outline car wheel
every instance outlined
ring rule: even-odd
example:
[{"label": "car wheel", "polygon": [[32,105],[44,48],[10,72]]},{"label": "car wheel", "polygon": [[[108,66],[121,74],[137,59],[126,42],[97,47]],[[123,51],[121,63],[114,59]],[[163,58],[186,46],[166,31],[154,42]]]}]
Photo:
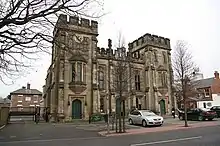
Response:
[{"label": "car wheel", "polygon": [[199,116],[198,119],[199,121],[203,121],[205,119],[201,116]]},{"label": "car wheel", "polygon": [[132,125],[133,125],[133,123],[132,119],[129,119],[129,124]]},{"label": "car wheel", "polygon": [[182,120],[183,120],[183,116],[179,116],[179,119]]},{"label": "car wheel", "polygon": [[144,119],[142,122],[142,126],[145,127],[147,126],[147,123]]},{"label": "car wheel", "polygon": [[212,118],[207,119],[210,121],[211,121],[214,119]]}]

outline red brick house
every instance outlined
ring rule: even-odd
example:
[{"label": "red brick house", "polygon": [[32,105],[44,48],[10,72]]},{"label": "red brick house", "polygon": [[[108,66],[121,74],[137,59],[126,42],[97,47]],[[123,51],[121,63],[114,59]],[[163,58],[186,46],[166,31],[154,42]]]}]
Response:
[{"label": "red brick house", "polygon": [[42,99],[42,92],[40,92],[40,91],[36,89],[32,89],[31,90],[30,85],[28,82],[27,87],[25,87],[23,86],[22,88],[17,90],[10,93],[11,103],[11,107],[18,107],[22,108],[25,107],[29,107],[40,106],[40,102]]},{"label": "red brick house", "polygon": [[[219,74],[216,70],[214,73],[214,77],[197,80],[195,82],[195,90],[199,93],[194,95],[195,96],[188,97],[187,102],[187,107],[190,108],[210,108],[213,106],[215,106],[220,105],[220,81]],[[183,106],[183,101],[182,102],[181,100],[180,105]],[[179,108],[181,108],[180,106]]]}]

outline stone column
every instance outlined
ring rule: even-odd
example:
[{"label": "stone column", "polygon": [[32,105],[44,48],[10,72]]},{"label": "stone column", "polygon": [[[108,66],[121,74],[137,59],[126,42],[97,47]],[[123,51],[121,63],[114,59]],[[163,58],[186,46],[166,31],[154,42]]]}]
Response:
[{"label": "stone column", "polygon": [[69,92],[68,86],[69,86],[68,84],[70,80],[70,74],[71,68],[70,70],[68,59],[67,61],[65,57],[64,64],[64,87],[63,92],[64,104],[63,102],[64,106],[64,112],[65,120],[69,120],[71,115],[70,113],[69,115],[69,109],[70,105],[67,104],[71,102],[69,99],[69,97],[68,90]]}]

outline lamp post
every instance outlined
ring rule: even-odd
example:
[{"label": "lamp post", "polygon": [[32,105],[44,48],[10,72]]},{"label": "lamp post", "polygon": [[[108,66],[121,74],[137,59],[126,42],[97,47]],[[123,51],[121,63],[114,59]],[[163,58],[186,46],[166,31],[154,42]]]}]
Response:
[{"label": "lamp post", "polygon": [[110,110],[109,112],[109,106],[108,108],[109,104],[109,100],[108,96],[109,92],[106,97],[107,105],[107,134],[111,133],[110,132],[109,119],[110,118],[109,114]]}]

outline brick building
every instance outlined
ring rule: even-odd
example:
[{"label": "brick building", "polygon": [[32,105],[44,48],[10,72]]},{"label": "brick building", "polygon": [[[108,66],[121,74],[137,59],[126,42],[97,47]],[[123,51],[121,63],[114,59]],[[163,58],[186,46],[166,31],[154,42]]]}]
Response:
[{"label": "brick building", "polygon": [[[128,83],[126,98],[126,109],[127,111],[133,107],[158,111],[162,114],[169,114],[175,103],[171,90],[172,82],[171,54],[170,39],[155,35],[147,34],[128,44],[128,51],[124,48],[112,48],[111,40],[108,41],[108,48],[101,48],[97,47],[98,25],[97,21],[91,21],[87,19],[75,17],[63,15],[60,15],[54,30],[54,39],[58,41],[60,45],[54,44],[52,50],[52,61],[47,73],[46,82],[43,91],[43,95],[45,99],[45,106],[50,107],[50,112],[64,116],[66,119],[71,118],[88,118],[89,114],[99,112],[106,112],[108,108],[113,111],[115,111],[117,94],[113,88],[109,85],[114,78],[113,73],[119,57],[124,53],[126,58],[130,58],[130,66],[126,69],[128,74],[132,76]],[[68,52],[63,50],[68,50]]]},{"label": "brick building", "polygon": [[[197,93],[196,96],[192,97],[189,97],[187,100],[187,107],[192,108],[210,108],[213,106],[220,106],[220,83],[219,72],[215,71],[214,73],[214,77],[208,78],[201,78],[195,81],[195,90],[198,91],[198,95]],[[182,102],[182,106],[183,108],[183,104]]]},{"label": "brick building", "polygon": [[11,103],[11,107],[21,107],[19,108],[27,107],[31,107],[40,106],[40,101],[42,101],[42,92],[40,92],[40,91],[36,89],[32,89],[31,90],[30,85],[31,84],[27,83],[27,87],[23,86],[22,88],[17,90],[10,93]]}]

